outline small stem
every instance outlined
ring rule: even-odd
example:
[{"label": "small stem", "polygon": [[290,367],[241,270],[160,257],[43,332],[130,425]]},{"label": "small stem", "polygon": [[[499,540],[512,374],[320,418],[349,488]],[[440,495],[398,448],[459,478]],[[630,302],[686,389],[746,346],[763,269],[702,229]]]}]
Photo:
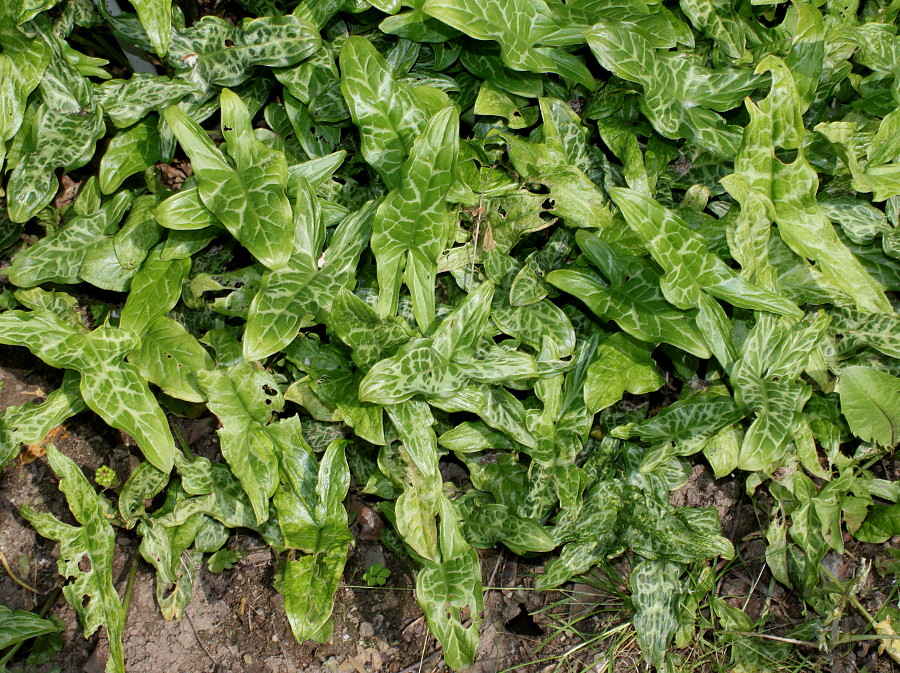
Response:
[{"label": "small stem", "polygon": [[819,644],[814,642],[785,637],[776,636],[768,634],[744,631],[722,631],[722,633],[747,637],[752,637],[780,642],[818,649],[821,649]]},{"label": "small stem", "polygon": [[127,618],[132,600],[137,570],[138,568],[138,551],[135,551],[132,561],[127,580],[123,601],[124,622],[127,622]]},{"label": "small stem", "polygon": [[484,216],[484,209],[483,204],[484,194],[486,190],[493,172],[496,167],[496,163],[491,167],[486,177],[481,191],[479,195],[479,200],[476,212],[475,225],[475,229],[473,239],[473,249],[469,281],[469,291],[474,281],[475,269],[477,254],[478,238],[479,240],[481,223]]},{"label": "small stem", "polygon": [[173,434],[183,452],[188,459],[193,460],[195,457],[182,433],[176,424],[170,422],[169,424]]},{"label": "small stem", "polygon": [[849,643],[876,640],[880,641],[889,640],[900,640],[900,635],[867,635],[863,634],[861,635],[849,635],[834,642],[835,646]]},{"label": "small stem", "polygon": [[2,549],[0,549],[0,562],[7,573],[13,581],[25,589],[35,594],[41,595],[40,592],[19,578],[14,574]]},{"label": "small stem", "polygon": [[49,611],[52,606],[56,601],[61,591],[61,587],[55,587],[45,600],[38,612],[38,616],[43,618]]},{"label": "small stem", "polygon": [[[875,623],[875,619],[871,615],[852,593],[849,589],[845,594],[844,598],[850,602],[853,606],[857,608],[866,619],[868,621],[869,625],[874,627]],[[839,584],[840,582],[823,564],[821,567],[831,580]]]}]

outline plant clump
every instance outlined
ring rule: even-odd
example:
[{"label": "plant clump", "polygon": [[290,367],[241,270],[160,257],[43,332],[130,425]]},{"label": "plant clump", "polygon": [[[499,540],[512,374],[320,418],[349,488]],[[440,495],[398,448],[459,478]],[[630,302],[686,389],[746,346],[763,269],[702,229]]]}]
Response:
[{"label": "plant clump", "polygon": [[[897,2],[497,0],[301,0],[239,0],[226,16],[204,15],[204,3],[142,0],[120,15],[88,0],[7,1],[0,8],[0,164],[5,175],[0,246],[10,264],[0,271],[0,344],[20,346],[65,375],[42,404],[7,408],[0,417],[0,464],[85,410],[131,437],[142,460],[121,485],[108,467],[97,471],[98,492],[70,457],[50,445],[46,455],[78,525],[64,525],[52,513],[21,509],[40,535],[60,541],[58,567],[87,637],[103,625],[110,642],[109,673],[122,673],[125,608],[111,581],[116,529],[132,532],[156,574],[156,597],[165,619],[182,618],[204,556],[212,573],[230,568],[240,556],[224,547],[232,530],[252,531],[276,552],[286,617],[298,640],[329,638],[334,599],[352,539],[344,503],[351,485],[383,515],[416,570],[415,595],[448,665],[457,669],[476,659],[483,589],[478,550],[501,545],[519,555],[549,554],[537,590],[557,588],[614,558],[625,558],[636,639],[647,663],[667,668],[707,617],[734,634],[754,630],[748,615],[723,600],[699,601],[712,590],[714,565],[736,555],[714,507],[675,507],[669,497],[703,461],[717,478],[739,475],[749,493],[767,492],[772,504],[764,529],[768,573],[800,598],[809,623],[824,633],[853,582],[831,577],[822,561],[852,540],[880,544],[900,533],[900,489],[878,463],[900,440],[900,161],[900,44]],[[220,455],[200,457],[171,429],[174,418],[217,417]],[[761,651],[730,635],[735,670],[761,670]],[[896,610],[870,618],[879,638],[899,629]],[[467,476],[446,484],[440,469],[450,462]],[[389,571],[372,567],[364,580],[384,585]]]}]

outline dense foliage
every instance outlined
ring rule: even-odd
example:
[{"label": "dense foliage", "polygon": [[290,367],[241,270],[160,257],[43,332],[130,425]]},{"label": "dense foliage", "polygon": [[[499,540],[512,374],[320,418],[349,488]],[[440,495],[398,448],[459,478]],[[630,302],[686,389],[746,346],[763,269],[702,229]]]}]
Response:
[{"label": "dense foliage", "polygon": [[[900,288],[900,4],[886,0],[665,0],[302,0],[242,0],[218,17],[194,2],[131,0],[135,12],[115,15],[87,0],[9,0],[0,7],[0,156],[7,176],[0,243],[10,259],[0,297],[0,343],[22,346],[66,376],[43,404],[9,408],[0,419],[0,464],[86,408],[133,438],[145,459],[120,487],[98,492],[69,457],[51,447],[47,455],[79,526],[27,508],[22,513],[42,535],[60,542],[59,569],[87,636],[104,625],[110,641],[109,673],[123,671],[123,607],[111,580],[116,527],[137,531],[142,557],[156,568],[158,602],[166,619],[181,617],[203,556],[222,549],[234,527],[256,531],[281,558],[276,584],[297,639],[328,639],[333,601],[351,540],[344,501],[352,480],[381,510],[417,569],[416,596],[450,666],[459,667],[474,659],[483,597],[477,549],[502,544],[519,555],[554,551],[536,587],[555,588],[610,557],[628,557],[635,629],[646,660],[664,667],[670,645],[690,642],[700,594],[713,582],[710,560],[735,554],[713,508],[672,507],[668,495],[691,474],[687,457],[701,454],[718,477],[743,472],[749,492],[767,488],[775,503],[766,532],[768,570],[824,621],[842,588],[820,566],[828,550],[843,554],[846,534],[875,543],[900,533],[899,487],[869,469],[900,440],[900,329],[893,292]],[[208,411],[218,417],[221,462],[195,455],[172,435],[169,416],[195,417]],[[718,618],[731,630],[746,630],[746,615],[720,601]],[[444,483],[440,465],[448,460],[466,468],[466,483]],[[56,198],[60,172],[80,183],[77,199]],[[752,671],[757,651],[749,647],[740,666]],[[227,568],[229,553],[209,565]]]}]

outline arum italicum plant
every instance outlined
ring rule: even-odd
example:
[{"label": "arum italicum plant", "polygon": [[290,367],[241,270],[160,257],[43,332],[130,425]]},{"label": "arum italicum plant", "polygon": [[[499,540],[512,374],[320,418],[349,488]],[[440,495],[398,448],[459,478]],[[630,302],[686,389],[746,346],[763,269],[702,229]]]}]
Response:
[{"label": "arum italicum plant", "polygon": [[[900,441],[900,325],[896,311],[900,272],[900,44],[897,2],[506,0],[239,1],[248,18],[200,16],[195,3],[140,0],[118,17],[88,0],[9,0],[0,9],[0,148],[5,194],[0,245],[9,260],[0,294],[0,343],[23,347],[66,374],[42,404],[7,408],[0,419],[0,462],[83,411],[132,436],[144,460],[118,488],[99,492],[61,450],[46,452],[78,526],[26,507],[22,513],[42,535],[60,542],[59,569],[87,636],[103,625],[110,643],[109,672],[123,671],[123,605],[111,582],[116,527],[135,531],[143,558],[157,570],[156,594],[164,618],[181,618],[203,556],[221,550],[233,528],[254,530],[281,558],[276,584],[297,639],[328,639],[334,597],[352,539],[343,503],[353,476],[362,496],[379,506],[417,563],[416,596],[450,666],[457,669],[476,659],[482,598],[478,550],[501,544],[516,554],[549,554],[535,587],[551,590],[617,556],[627,556],[634,628],[644,659],[660,669],[689,641],[698,608],[688,571],[704,560],[734,557],[714,508],[671,507],[668,494],[686,482],[692,462],[707,462],[716,476],[742,475],[749,491],[768,490],[775,502],[764,531],[770,576],[801,597],[810,620],[827,616],[836,597],[819,564],[828,551],[843,555],[846,535],[877,544],[900,532],[899,486],[876,471],[877,459]],[[209,412],[218,418],[221,455],[210,461],[175,443],[169,422]],[[116,43],[146,52],[157,73],[130,73]],[[449,489],[440,476],[441,460],[464,466],[469,481]],[[62,172],[80,185],[74,202],[55,198]],[[182,185],[168,179],[175,159],[191,164]],[[898,628],[890,616],[873,627],[883,636]],[[729,624],[744,624],[746,614],[722,608]]]}]

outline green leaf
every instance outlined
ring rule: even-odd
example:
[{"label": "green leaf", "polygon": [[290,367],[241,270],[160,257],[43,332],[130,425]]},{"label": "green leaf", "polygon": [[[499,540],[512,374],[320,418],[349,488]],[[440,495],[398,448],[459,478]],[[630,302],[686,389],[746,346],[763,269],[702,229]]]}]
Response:
[{"label": "green leaf", "polygon": [[556,98],[541,98],[539,102],[543,121],[544,141],[550,150],[564,157],[565,162],[573,165],[586,175],[593,177],[597,172],[594,160],[592,156],[589,142],[590,130],[582,124],[581,120],[568,104]]},{"label": "green leaf", "polygon": [[191,308],[209,310],[229,317],[246,318],[252,298],[258,290],[264,269],[258,263],[247,267],[217,274],[200,273],[193,277],[183,296],[186,305]]},{"label": "green leaf", "polygon": [[162,159],[159,150],[159,138],[156,119],[146,120],[118,133],[110,142],[101,160],[99,178],[101,191],[105,194],[114,193],[129,176],[142,172]]},{"label": "green leaf", "polygon": [[430,116],[451,104],[446,95],[429,87],[412,87],[397,81],[387,63],[366,38],[353,36],[346,40],[340,54],[341,90],[355,124],[361,131],[361,154],[378,173],[390,189],[402,185],[401,169],[411,150],[415,139],[424,128]]},{"label": "green leaf", "polygon": [[[78,615],[86,638],[92,636],[99,626],[106,626],[110,652],[105,670],[109,673],[125,673],[124,656],[121,639],[125,620],[124,609],[113,585],[113,558],[115,547],[115,533],[107,518],[109,505],[98,496],[75,463],[50,444],[46,451],[52,469],[60,479],[59,488],[65,495],[70,509],[79,526],[64,524],[50,514],[41,514],[28,507],[21,507],[21,513],[35,528],[40,535],[60,542],[60,556],[58,563],[60,575],[70,580],[63,587],[63,593]],[[84,558],[89,560],[88,569],[84,570]]]},{"label": "green leaf", "polygon": [[210,572],[215,574],[232,569],[235,564],[240,560],[243,555],[242,553],[229,549],[221,549],[210,556],[207,562],[207,567]]},{"label": "green leaf", "polygon": [[[321,257],[311,249],[296,250],[284,268],[264,273],[259,290],[250,305],[243,347],[245,360],[259,360],[282,349],[294,339],[301,326],[324,322],[337,293],[352,282],[360,255],[367,245],[376,211],[376,202],[369,202],[342,221],[333,234],[329,248]],[[322,241],[321,223],[316,212],[303,212],[299,201],[305,193],[300,192],[296,214],[298,223],[306,219],[313,234],[307,239]],[[314,204],[307,201],[305,205],[311,208]]]},{"label": "green leaf", "polygon": [[124,271],[137,270],[147,257],[150,251],[161,240],[162,230],[155,220],[154,213],[157,201],[156,197],[151,194],[146,194],[136,198],[122,228],[113,236],[113,245],[117,261]]},{"label": "green leaf", "polygon": [[0,317],[0,343],[26,346],[37,356],[52,366],[78,370],[81,374],[81,394],[86,404],[110,425],[132,435],[145,456],[155,466],[167,474],[171,469],[175,449],[166,418],[144,380],[135,367],[123,361],[124,356],[133,349],[135,342],[129,333],[104,325],[88,334],[82,334],[52,314],[45,311],[24,312],[16,310],[3,313]]},{"label": "green leaf", "polygon": [[633,487],[627,487],[628,500],[622,514],[626,526],[623,537],[625,542],[637,553],[648,559],[664,559],[686,563],[691,563],[715,556],[721,556],[727,559],[733,558],[735,553],[732,543],[721,535],[721,524],[716,509],[711,507],[704,508],[672,507],[657,494]]},{"label": "green leaf", "polygon": [[883,288],[863,267],[858,260],[839,239],[832,225],[819,209],[815,197],[819,181],[813,168],[801,154],[793,163],[784,165],[777,170],[773,184],[774,194],[775,217],[782,240],[800,256],[816,262],[816,268],[822,271],[826,278],[853,298],[860,308],[872,313],[892,313],[893,309],[884,294]]},{"label": "green leaf", "polygon": [[308,374],[308,380],[297,381],[292,388],[302,393],[302,404],[314,404],[306,393],[307,386],[326,407],[336,407],[341,419],[360,437],[374,444],[385,444],[382,407],[360,402],[357,396],[359,373],[352,371],[349,360],[344,354],[336,349],[322,345],[314,335],[297,337],[286,349],[285,355],[299,370]]},{"label": "green leaf", "polygon": [[379,404],[397,404],[405,401],[417,394],[446,398],[462,391],[470,380],[488,383],[535,378],[539,373],[534,359],[524,353],[495,348],[480,354],[477,358],[461,358],[459,362],[436,351],[436,344],[427,339],[414,339],[400,349],[396,355],[376,363],[359,384],[359,400]]},{"label": "green leaf", "polygon": [[499,52],[492,50],[477,48],[473,45],[467,45],[459,54],[460,61],[468,71],[480,79],[489,81],[496,86],[514,95],[530,98],[538,97],[543,95],[544,85],[543,80],[535,74],[510,70],[503,65]]},{"label": "green leaf", "polygon": [[187,499],[176,497],[173,505],[174,509],[160,521],[167,526],[180,526],[198,513],[206,514],[230,528],[245,527],[261,533],[267,541],[279,548],[283,547],[283,540],[279,541],[275,539],[269,526],[272,522],[263,527],[257,526],[254,510],[240,482],[225,464],[211,464],[208,459],[197,457],[187,461],[180,453],[176,453],[176,467],[181,475],[184,491],[197,497]]},{"label": "green leaf", "polygon": [[584,399],[589,413],[593,414],[619,401],[625,391],[635,395],[651,392],[660,388],[665,383],[650,356],[649,350],[622,334],[615,334],[599,345],[594,359],[589,368],[584,388]]},{"label": "green leaf", "polygon": [[85,323],[83,314],[79,312],[79,304],[75,297],[60,291],[49,291],[38,287],[29,289],[20,289],[15,292],[15,299],[27,308],[34,310],[45,310],[52,313],[81,332],[85,333],[89,331]]},{"label": "green leaf", "polygon": [[155,216],[158,223],[164,228],[181,231],[189,231],[200,230],[214,226],[221,226],[220,220],[203,204],[198,187],[183,189],[159,203],[156,209]]},{"label": "green leaf", "polygon": [[[819,8],[810,2],[796,5],[797,14],[797,24],[793,37],[790,51],[785,60],[795,80],[802,110],[807,110],[815,98],[820,79],[824,77],[826,25]],[[833,71],[837,71],[838,67],[833,67]]]},{"label": "green leaf", "polygon": [[528,100],[510,94],[494,86],[492,82],[484,81],[481,85],[472,111],[477,115],[503,117],[509,129],[523,129],[534,125],[538,117],[538,111],[534,106],[526,107]]},{"label": "green leaf", "polygon": [[87,163],[93,155],[96,141],[104,135],[105,127],[101,108],[96,104],[82,113],[57,111],[44,104],[39,108],[30,133],[25,155],[12,172],[7,187],[7,203],[10,219],[14,222],[25,222],[52,200],[58,188],[55,170],[62,169],[67,172],[80,167]]},{"label": "green leaf", "polygon": [[631,599],[634,610],[633,623],[643,657],[650,665],[660,668],[665,666],[665,654],[678,626],[678,607],[682,588],[680,578],[683,568],[681,564],[664,561],[651,561],[642,559],[635,564],[630,573],[629,582],[632,593]]},{"label": "green leaf", "polygon": [[268,502],[278,486],[278,468],[273,440],[265,428],[272,415],[283,408],[284,401],[272,376],[257,369],[251,363],[243,363],[226,369],[198,371],[196,375],[200,388],[208,399],[208,408],[221,419],[222,427],[218,430],[222,453],[250,500],[257,524],[261,524],[269,518]]},{"label": "green leaf", "polygon": [[163,57],[167,54],[171,29],[172,5],[172,0],[136,0],[133,4],[142,25],[155,51],[159,56]]},{"label": "green leaf", "polygon": [[850,426],[851,431],[860,439],[887,447],[896,446],[900,441],[900,379],[887,373],[866,367],[855,366],[844,368],[840,373],[839,386],[841,409]]},{"label": "green leaf", "polygon": [[367,584],[367,585],[372,587],[385,585],[391,573],[391,571],[379,562],[369,567],[363,577]]},{"label": "green leaf", "polygon": [[232,235],[263,264],[271,269],[283,268],[290,258],[293,234],[291,208],[286,196],[287,168],[284,155],[267,147],[253,135],[249,110],[236,94],[224,88],[220,99],[226,146],[231,162],[211,142],[203,129],[178,108],[170,107],[164,111],[165,118],[192,162],[193,168],[199,179],[198,188],[202,202],[222,222]]},{"label": "green leaf", "polygon": [[128,290],[131,279],[136,273],[135,267],[127,268],[123,266],[116,253],[114,236],[108,236],[91,246],[86,252],[79,270],[81,280],[104,290],[115,292],[124,292]]},{"label": "green leaf", "polygon": [[4,649],[12,645],[49,633],[57,633],[62,627],[50,620],[41,618],[30,612],[18,610],[12,610],[5,606],[0,606],[0,649]]},{"label": "green leaf", "polygon": [[892,537],[900,534],[900,505],[875,505],[869,509],[867,516],[858,530],[854,532],[854,537],[863,542],[882,544]]},{"label": "green leaf", "polygon": [[461,360],[474,354],[486,330],[494,289],[494,284],[489,281],[480,284],[467,295],[450,314],[445,316],[433,335],[433,348],[444,356]]}]

